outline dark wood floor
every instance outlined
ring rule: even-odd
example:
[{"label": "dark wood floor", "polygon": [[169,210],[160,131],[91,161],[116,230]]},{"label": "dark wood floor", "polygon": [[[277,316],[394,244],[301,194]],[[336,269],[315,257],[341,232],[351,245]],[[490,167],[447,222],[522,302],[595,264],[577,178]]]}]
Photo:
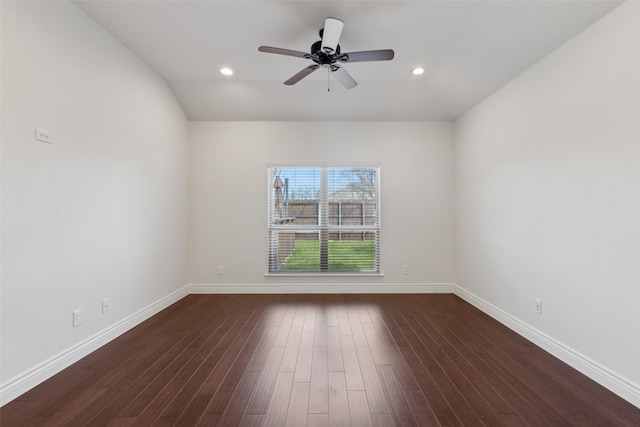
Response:
[{"label": "dark wood floor", "polygon": [[192,426],[326,426],[458,426],[611,426],[640,425],[640,410],[616,396],[453,295],[193,295],[187,297],[2,408],[1,426],[55,425],[74,426]]}]

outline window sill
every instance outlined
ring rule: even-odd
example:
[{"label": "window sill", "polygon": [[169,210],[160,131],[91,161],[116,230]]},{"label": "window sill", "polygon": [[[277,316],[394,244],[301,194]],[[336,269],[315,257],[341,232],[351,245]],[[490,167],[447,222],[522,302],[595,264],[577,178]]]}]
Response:
[{"label": "window sill", "polygon": [[316,278],[323,277],[331,278],[338,277],[370,278],[383,278],[385,274],[381,273],[354,273],[328,272],[324,273],[320,272],[289,272],[285,273],[264,273],[266,278],[300,277]]}]

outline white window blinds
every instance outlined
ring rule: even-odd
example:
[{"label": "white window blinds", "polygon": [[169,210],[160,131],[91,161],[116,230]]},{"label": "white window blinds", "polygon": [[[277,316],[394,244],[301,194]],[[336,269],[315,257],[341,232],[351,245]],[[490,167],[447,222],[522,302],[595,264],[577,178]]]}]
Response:
[{"label": "white window blinds", "polygon": [[342,273],[355,272],[379,273],[380,234],[379,167],[269,167],[269,195],[268,212],[269,244],[269,272],[338,272]]}]

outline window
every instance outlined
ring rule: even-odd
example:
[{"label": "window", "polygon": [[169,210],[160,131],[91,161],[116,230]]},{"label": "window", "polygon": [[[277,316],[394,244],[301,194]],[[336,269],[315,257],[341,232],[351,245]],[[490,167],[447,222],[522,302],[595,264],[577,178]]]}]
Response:
[{"label": "window", "polygon": [[268,212],[269,244],[269,273],[301,272],[379,273],[380,234],[379,167],[296,167],[269,167],[269,195]]}]

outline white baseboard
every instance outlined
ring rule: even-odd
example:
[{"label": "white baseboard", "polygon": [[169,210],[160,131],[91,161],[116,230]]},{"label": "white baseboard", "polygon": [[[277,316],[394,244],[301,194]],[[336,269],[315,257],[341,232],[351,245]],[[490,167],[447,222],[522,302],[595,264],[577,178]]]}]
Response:
[{"label": "white baseboard", "polygon": [[611,391],[636,406],[640,408],[640,385],[612,371],[604,366],[544,333],[482,299],[474,294],[453,283],[451,287],[453,293],[517,333],[524,337]]},{"label": "white baseboard", "polygon": [[0,406],[4,405],[66,368],[144,321],[188,295],[188,290],[184,287],[149,305],[68,349],[52,357],[44,362],[0,385]]},{"label": "white baseboard", "polygon": [[286,283],[270,284],[191,284],[187,286],[189,293],[194,294],[289,294],[335,294],[386,293],[452,293],[452,285],[448,283],[422,284],[392,284],[370,283],[319,283],[315,284],[305,283]]}]

